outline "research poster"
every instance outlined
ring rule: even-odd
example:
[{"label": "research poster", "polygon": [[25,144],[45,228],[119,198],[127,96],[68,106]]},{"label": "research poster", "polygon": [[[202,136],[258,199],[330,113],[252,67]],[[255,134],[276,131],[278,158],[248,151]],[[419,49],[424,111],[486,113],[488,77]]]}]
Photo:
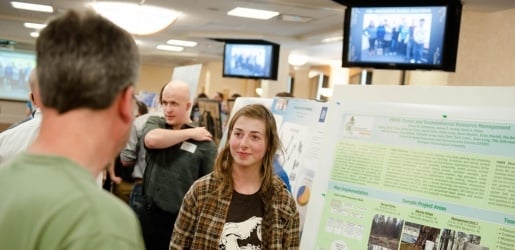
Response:
[{"label": "research poster", "polygon": [[334,145],[334,152],[327,179],[324,183],[323,203],[316,231],[315,249],[339,250],[358,249],[384,250],[388,249],[459,250],[502,250],[515,249],[515,112],[509,107],[419,105],[392,103],[351,103],[342,103],[338,115],[326,128],[334,134],[326,145]]},{"label": "research poster", "polygon": [[327,121],[331,111],[332,103],[323,103],[312,100],[283,98],[275,98],[271,108],[275,117],[281,117],[278,120],[279,127],[278,128],[283,148],[282,152],[278,152],[279,162],[288,175],[291,187],[292,194],[296,202],[300,216],[301,230],[303,226],[307,211],[310,204],[312,185],[315,175],[320,167],[320,163],[324,155],[322,151],[324,147],[325,136]]}]

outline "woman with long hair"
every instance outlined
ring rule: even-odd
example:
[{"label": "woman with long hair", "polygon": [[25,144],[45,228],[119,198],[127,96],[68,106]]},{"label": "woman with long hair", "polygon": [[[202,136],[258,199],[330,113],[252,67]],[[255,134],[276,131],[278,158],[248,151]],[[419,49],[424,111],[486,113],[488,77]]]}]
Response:
[{"label": "woman with long hair", "polygon": [[242,247],[253,247],[253,249],[298,249],[300,241],[300,225],[299,216],[294,199],[288,191],[283,183],[273,172],[273,159],[275,154],[280,147],[280,143],[275,120],[272,114],[265,106],[258,104],[252,104],[243,107],[235,113],[229,124],[227,142],[215,161],[214,171],[195,182],[184,198],[175,226],[170,249],[238,249]]}]

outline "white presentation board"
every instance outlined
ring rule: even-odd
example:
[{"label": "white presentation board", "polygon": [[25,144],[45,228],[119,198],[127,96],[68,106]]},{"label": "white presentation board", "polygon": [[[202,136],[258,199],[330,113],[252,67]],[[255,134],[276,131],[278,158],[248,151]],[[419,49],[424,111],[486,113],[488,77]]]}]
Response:
[{"label": "white presentation board", "polygon": [[202,64],[197,64],[193,65],[179,66],[174,68],[173,71],[171,80],[179,80],[183,81],[189,85],[190,89],[190,100],[194,100],[196,96],[196,92],[200,77],[202,66]]},{"label": "white presentation board", "polygon": [[515,249],[515,148],[515,87],[440,87],[372,86],[337,86],[333,99],[339,113],[331,117],[327,130],[330,135],[324,145],[328,162],[320,164],[313,185],[312,195],[301,242],[301,249],[511,249]]}]

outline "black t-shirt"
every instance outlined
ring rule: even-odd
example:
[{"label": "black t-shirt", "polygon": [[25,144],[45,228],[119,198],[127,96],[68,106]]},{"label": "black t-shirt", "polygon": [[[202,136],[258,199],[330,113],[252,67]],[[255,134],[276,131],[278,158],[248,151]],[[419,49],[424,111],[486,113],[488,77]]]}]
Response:
[{"label": "black t-shirt", "polygon": [[261,223],[263,215],[263,205],[259,192],[250,195],[246,195],[234,192],[232,198],[224,228],[219,244],[219,248],[224,250],[237,249],[241,247],[253,247],[250,249],[261,249]]}]

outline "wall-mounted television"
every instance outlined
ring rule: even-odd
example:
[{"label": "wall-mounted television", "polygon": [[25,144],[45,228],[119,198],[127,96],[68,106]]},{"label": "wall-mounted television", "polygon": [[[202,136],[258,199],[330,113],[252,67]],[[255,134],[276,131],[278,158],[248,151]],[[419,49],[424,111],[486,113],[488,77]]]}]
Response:
[{"label": "wall-mounted television", "polygon": [[223,62],[223,77],[232,77],[258,79],[277,80],[280,45],[271,42],[260,40],[225,40]]},{"label": "wall-mounted television", "polygon": [[28,82],[30,73],[36,66],[36,57],[35,52],[31,51],[8,49],[4,49],[0,48],[0,99],[5,99],[19,101],[28,101],[30,89]]},{"label": "wall-mounted television", "polygon": [[374,0],[370,1],[337,1],[347,6],[345,13],[342,63],[343,67],[368,67],[373,68],[411,70],[415,69],[455,71],[459,35],[462,7],[461,2],[453,0],[435,0],[431,1],[425,0],[409,0],[385,1]]}]

